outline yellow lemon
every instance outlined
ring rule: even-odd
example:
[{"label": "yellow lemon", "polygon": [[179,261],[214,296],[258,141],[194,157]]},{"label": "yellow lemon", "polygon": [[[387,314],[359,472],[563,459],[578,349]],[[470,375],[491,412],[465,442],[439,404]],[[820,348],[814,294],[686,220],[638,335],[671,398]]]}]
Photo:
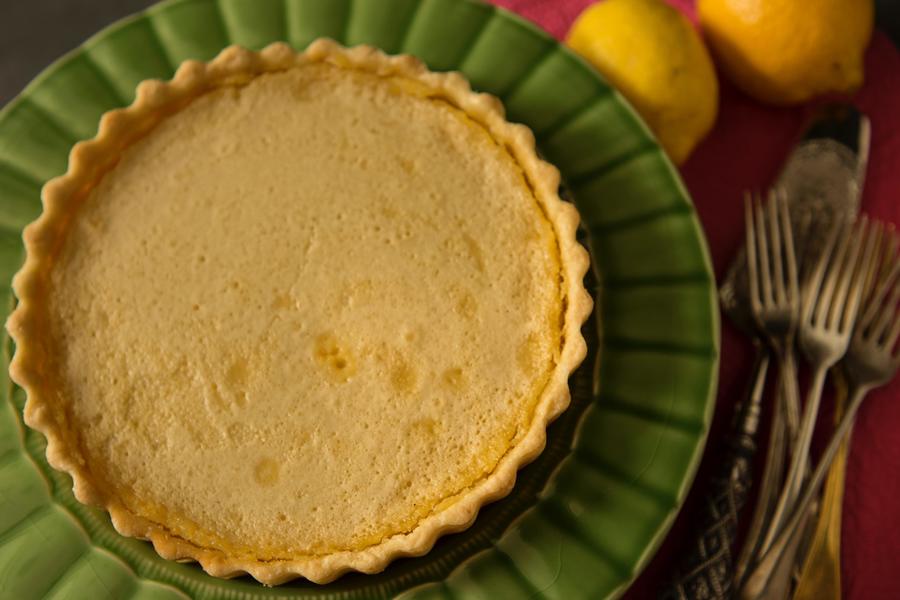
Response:
[{"label": "yellow lemon", "polygon": [[684,16],[661,0],[608,0],[589,7],[577,18],[567,37],[567,44],[591,63],[631,102],[657,136],[662,146],[676,163],[681,164],[714,124],[718,105],[718,86],[712,61],[701,39]]},{"label": "yellow lemon", "polygon": [[874,14],[873,0],[723,0],[698,0],[698,11],[703,30],[722,67],[738,86],[757,99],[774,104],[790,104],[802,102],[823,93],[852,91],[860,86],[863,80],[863,54],[872,34]]}]

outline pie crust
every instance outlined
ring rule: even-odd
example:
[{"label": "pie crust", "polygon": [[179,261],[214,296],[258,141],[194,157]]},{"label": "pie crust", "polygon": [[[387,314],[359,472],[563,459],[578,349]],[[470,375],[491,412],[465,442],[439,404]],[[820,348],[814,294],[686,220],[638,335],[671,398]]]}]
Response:
[{"label": "pie crust", "polygon": [[[42,192],[44,211],[25,231],[26,261],[12,283],[19,301],[6,326],[18,348],[9,368],[12,379],[26,390],[25,422],[48,437],[47,458],[50,465],[71,475],[77,500],[107,509],[117,530],[124,535],[150,540],[161,557],[178,560],[196,560],[211,575],[228,578],[248,573],[266,585],[276,585],[300,576],[324,584],[349,571],[377,573],[396,557],[426,554],[440,535],[468,528],[482,505],[507,495],[513,487],[518,469],[535,458],[545,446],[546,426],[566,408],[570,399],[567,378],[585,357],[586,347],[580,330],[593,305],[581,282],[590,262],[585,249],[575,240],[579,218],[573,206],[558,197],[559,172],[537,156],[533,135],[527,127],[506,122],[501,102],[491,96],[474,92],[459,73],[432,73],[412,56],[389,56],[367,45],[348,49],[328,40],[316,40],[301,54],[278,42],[257,53],[232,45],[209,62],[186,61],[169,82],[145,81],[139,85],[135,101],[130,106],[104,114],[96,137],[73,146],[67,173],[48,182]],[[149,136],[163,122],[212,92],[245,87],[264,75],[286,73],[318,64],[393,81],[397,92],[448,105],[490,136],[496,146],[514,160],[551,231],[558,263],[559,322],[553,326],[559,341],[530,410],[526,428],[520,428],[490,470],[431,507],[413,525],[358,545],[323,550],[267,553],[250,546],[223,544],[196,529],[174,511],[149,514],[132,488],[109,486],[85,451],[66,397],[69,388],[57,383],[65,377],[57,352],[65,343],[49,334],[48,313],[54,305],[54,269],[67,263],[59,257],[79,220],[79,211],[131,148]],[[290,153],[284,154],[285,165],[291,165]],[[326,348],[323,355],[327,361],[333,352]]]}]

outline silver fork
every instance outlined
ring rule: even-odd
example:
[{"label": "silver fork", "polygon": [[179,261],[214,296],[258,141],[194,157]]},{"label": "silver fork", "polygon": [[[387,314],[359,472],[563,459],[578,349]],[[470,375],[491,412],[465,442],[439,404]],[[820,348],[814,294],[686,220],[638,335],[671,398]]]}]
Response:
[{"label": "silver fork", "polygon": [[[898,246],[897,234],[892,231],[886,233],[889,241],[884,245],[887,256],[883,260],[871,261],[872,274],[870,278],[872,291],[855,330],[849,351],[843,363],[850,383],[849,400],[851,407],[856,404],[872,389],[889,381],[900,363],[900,352],[894,351],[900,332],[900,320],[897,313],[897,305],[900,299],[900,262],[895,254]],[[885,273],[876,273],[882,263]]]},{"label": "silver fork", "polygon": [[[854,224],[846,225],[837,221],[830,232],[825,248],[804,290],[804,301],[800,327],[800,345],[813,369],[800,429],[784,487],[762,547],[763,554],[769,549],[779,529],[783,526],[788,510],[796,501],[807,472],[810,445],[827,372],[847,351],[866,278],[866,268],[860,268],[860,253],[864,267],[869,264],[880,236],[880,224],[876,225],[870,236],[868,218],[864,216]],[[835,246],[838,232],[840,236],[840,242]]]},{"label": "silver fork", "polygon": [[[866,236],[869,221],[864,217],[855,224],[849,224],[842,220],[835,221],[827,235],[824,247],[804,286],[804,297],[800,328],[800,342],[809,362],[813,367],[813,375],[804,409],[802,422],[784,486],[757,558],[766,556],[796,503],[807,472],[809,449],[827,371],[846,353],[865,281],[865,269],[857,267],[864,240],[868,239],[863,264],[867,264],[875,247],[875,236]],[[780,550],[781,562],[770,567],[757,559],[741,590],[741,596],[744,600],[766,598],[778,599],[786,597],[789,588],[794,561],[801,540],[799,535],[791,537],[789,546]]]},{"label": "silver fork", "polygon": [[786,197],[783,191],[770,191],[765,210],[758,194],[745,196],[745,201],[749,295],[752,312],[758,326],[779,362],[779,388],[782,392],[783,408],[790,440],[796,435],[799,409],[795,356],[793,348],[799,315],[800,299],[798,289],[796,260],[793,242],[793,237]]},{"label": "silver fork", "polygon": [[[886,245],[885,277],[877,277],[878,266],[882,261],[871,261],[872,253],[868,254],[869,262],[863,262],[859,271],[874,291],[868,294],[861,316],[854,330],[848,353],[843,362],[850,384],[848,408],[834,432],[812,476],[803,488],[798,501],[790,510],[784,525],[777,533],[769,550],[763,555],[747,585],[753,595],[742,592],[743,597],[785,599],[789,591],[791,566],[809,510],[840,447],[853,426],[857,412],[867,392],[890,381],[900,366],[900,352],[897,348],[897,342],[900,337],[900,313],[897,308],[900,297],[900,260],[896,255],[897,244],[896,235],[892,233],[890,243]],[[879,247],[882,229],[877,225],[867,239],[866,250]]]},{"label": "silver fork", "polygon": [[752,315],[759,331],[779,363],[779,390],[773,412],[768,448],[756,508],[749,531],[735,568],[735,584],[738,588],[748,573],[764,539],[765,525],[771,518],[783,471],[786,447],[793,442],[798,429],[799,413],[795,356],[793,349],[800,304],[792,229],[784,190],[768,193],[768,204],[764,212],[759,194],[745,193],[745,213],[748,298]]},{"label": "silver fork", "polygon": [[794,336],[797,330],[797,320],[799,315],[800,297],[797,287],[797,260],[794,254],[794,238],[791,228],[791,221],[784,192],[770,191],[765,211],[758,194],[745,196],[744,201],[747,223],[747,269],[750,285],[750,306],[757,324],[779,362],[779,378],[788,430],[791,438],[796,434],[799,409],[797,386],[797,367],[794,357]]}]

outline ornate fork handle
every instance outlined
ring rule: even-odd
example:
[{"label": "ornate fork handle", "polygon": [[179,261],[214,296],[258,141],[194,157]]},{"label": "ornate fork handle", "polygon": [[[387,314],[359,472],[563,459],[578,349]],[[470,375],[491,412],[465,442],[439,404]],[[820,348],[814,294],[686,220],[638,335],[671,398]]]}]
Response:
[{"label": "ornate fork handle", "polygon": [[777,501],[784,469],[788,438],[785,421],[784,408],[781,402],[776,401],[773,412],[765,461],[761,475],[757,499],[748,530],[735,566],[734,576],[735,586],[739,589],[752,566],[751,561],[756,557],[762,543],[766,527],[774,510]]},{"label": "ornate fork handle", "polygon": [[702,509],[701,528],[678,572],[676,578],[660,596],[666,600],[704,600],[708,599],[727,600],[732,598],[734,581],[732,547],[735,539],[738,517],[747,499],[752,482],[752,461],[757,449],[756,438],[759,425],[762,395],[770,360],[769,354],[758,344],[748,390],[734,417],[726,453],[709,485]]},{"label": "ornate fork handle", "polygon": [[792,569],[794,565],[793,560],[785,560],[798,543],[803,524],[806,520],[810,506],[815,499],[819,489],[843,441],[853,426],[856,414],[866,394],[872,386],[857,385],[851,392],[849,406],[840,423],[834,432],[811,478],[805,486],[799,500],[789,513],[789,517],[775,538],[771,546],[761,559],[749,578],[745,587],[742,591],[742,598],[786,598],[789,590],[790,576],[778,572],[779,569]]}]

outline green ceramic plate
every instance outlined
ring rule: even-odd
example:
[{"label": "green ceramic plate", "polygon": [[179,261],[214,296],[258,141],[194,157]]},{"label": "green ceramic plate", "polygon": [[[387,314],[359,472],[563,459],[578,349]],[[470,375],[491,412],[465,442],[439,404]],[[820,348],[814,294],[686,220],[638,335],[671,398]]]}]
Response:
[{"label": "green ceramic plate", "polygon": [[0,415],[0,587],[4,598],[265,598],[269,597],[350,598],[391,597],[404,592],[407,598],[600,598],[620,594],[646,563],[668,529],[688,489],[701,454],[711,414],[717,368],[718,328],[710,263],[698,220],[677,174],[634,112],[593,70],[543,32],[508,12],[466,0],[173,0],[110,27],[48,69],[0,114],[0,277],[7,311],[14,303],[7,283],[22,261],[21,228],[39,213],[41,184],[65,170],[69,149],[77,141],[94,135],[101,113],[131,102],[137,82],[149,78],[169,78],[184,59],[209,59],[232,42],[255,48],[284,39],[299,49],[318,36],[328,36],[347,44],[370,43],[390,52],[413,53],[437,70],[460,69],[477,88],[502,97],[511,119],[531,126],[546,157],[558,166],[585,222],[599,283],[594,283],[602,341],[593,321],[585,327],[593,352],[573,378],[574,404],[551,428],[548,450],[522,472],[513,495],[484,509],[471,530],[443,538],[426,557],[399,560],[378,576],[349,575],[326,587],[298,582],[270,590],[248,578],[226,581],[207,577],[197,566],[164,561],[146,543],[117,536],[105,514],[74,502],[69,479],[46,465],[42,436],[25,428],[20,420],[25,395],[5,378]]}]

